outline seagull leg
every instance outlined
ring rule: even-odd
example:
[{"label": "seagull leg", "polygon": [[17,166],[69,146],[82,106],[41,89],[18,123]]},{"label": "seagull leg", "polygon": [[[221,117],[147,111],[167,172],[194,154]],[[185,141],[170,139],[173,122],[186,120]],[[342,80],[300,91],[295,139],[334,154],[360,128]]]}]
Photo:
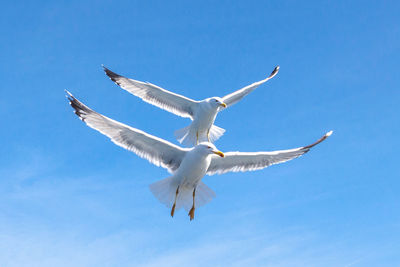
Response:
[{"label": "seagull leg", "polygon": [[209,135],[210,129],[208,129],[207,134],[208,142],[210,142],[210,138]]},{"label": "seagull leg", "polygon": [[175,208],[176,206],[176,202],[179,191],[179,186],[178,186],[176,191],[175,200],[174,198],[174,203],[171,210],[171,217],[175,216],[174,215]]},{"label": "seagull leg", "polygon": [[195,203],[195,194],[196,188],[194,188],[193,193],[193,204],[191,210],[190,210],[188,215],[190,216],[190,221],[194,219]]},{"label": "seagull leg", "polygon": [[196,145],[198,145],[198,130],[196,133]]}]

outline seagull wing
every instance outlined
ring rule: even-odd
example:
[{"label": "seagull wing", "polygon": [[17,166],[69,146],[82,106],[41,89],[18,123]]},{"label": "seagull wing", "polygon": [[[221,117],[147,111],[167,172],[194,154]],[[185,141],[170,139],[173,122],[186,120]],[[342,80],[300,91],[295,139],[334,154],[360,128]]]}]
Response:
[{"label": "seagull wing", "polygon": [[157,166],[161,166],[165,168],[170,172],[175,171],[179,167],[184,156],[187,150],[186,150],[164,140],[148,134],[140,130],[131,127],[111,119],[92,110],[74,97],[73,95],[66,91],[68,99],[77,116],[90,127],[109,137],[115,144],[133,152],[139,156],[146,159]]},{"label": "seagull wing", "polygon": [[183,96],[166,90],[162,88],[147,82],[143,82],[127,78],[122,76],[115,73],[103,66],[105,72],[109,78],[122,88],[127,91],[136,96],[140,98],[144,101],[170,112],[182,117],[187,117],[193,119],[194,114],[196,107],[197,101],[188,98]]},{"label": "seagull wing", "polygon": [[332,131],[330,131],[317,141],[310,145],[293,149],[276,151],[268,152],[229,152],[225,153],[225,157],[221,157],[213,156],[209,167],[207,173],[209,175],[224,173],[228,172],[251,171],[265,168],[271,165],[285,162],[291,160],[300,156],[306,153],[314,146],[320,143],[332,134]]},{"label": "seagull wing", "polygon": [[272,78],[277,74],[279,70],[279,66],[277,66],[273,71],[266,79],[256,82],[236,91],[223,97],[222,99],[225,104],[229,107],[238,102],[245,96],[252,92],[255,89],[262,84],[266,82]]}]

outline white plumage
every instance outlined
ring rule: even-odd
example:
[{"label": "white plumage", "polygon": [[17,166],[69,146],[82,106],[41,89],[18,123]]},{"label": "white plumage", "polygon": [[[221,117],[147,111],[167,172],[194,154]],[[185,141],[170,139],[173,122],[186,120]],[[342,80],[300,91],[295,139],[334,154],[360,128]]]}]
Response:
[{"label": "white plumage", "polygon": [[175,135],[179,142],[185,145],[192,146],[204,141],[213,142],[223,135],[225,130],[217,126],[213,125],[218,112],[223,108],[231,106],[239,101],[259,86],[275,76],[279,70],[279,66],[275,68],[271,74],[265,79],[254,83],[223,97],[213,97],[205,99],[201,101],[196,101],[186,97],[166,90],[151,83],[138,81],[124,77],[115,73],[103,66],[106,74],[117,84],[122,88],[134,95],[149,103],[182,117],[190,118],[193,122],[187,127],[176,131]]},{"label": "white plumage", "polygon": [[189,211],[190,220],[194,218],[195,205],[200,206],[210,202],[216,194],[200,180],[207,174],[211,175],[219,173],[256,170],[293,159],[302,155],[331,135],[332,131],[329,132],[313,144],[293,149],[268,152],[231,152],[223,153],[217,150],[213,143],[203,142],[190,149],[177,146],[169,142],[111,119],[94,111],[79,101],[67,91],[69,101],[77,116],[90,127],[109,137],[114,143],[146,159],[152,163],[167,169],[173,175],[150,185],[150,190],[159,201],[171,208],[171,215],[173,216],[175,209],[184,208]]}]

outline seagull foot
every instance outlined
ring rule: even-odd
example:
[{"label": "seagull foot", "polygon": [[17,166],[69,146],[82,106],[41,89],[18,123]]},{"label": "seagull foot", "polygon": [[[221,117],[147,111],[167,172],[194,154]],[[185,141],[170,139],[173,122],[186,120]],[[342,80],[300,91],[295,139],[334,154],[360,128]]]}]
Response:
[{"label": "seagull foot", "polygon": [[174,203],[171,210],[171,217],[175,216],[174,215],[175,208],[176,204]]},{"label": "seagull foot", "polygon": [[190,221],[194,219],[194,213],[195,209],[196,208],[192,207],[188,214],[189,217],[190,215]]}]

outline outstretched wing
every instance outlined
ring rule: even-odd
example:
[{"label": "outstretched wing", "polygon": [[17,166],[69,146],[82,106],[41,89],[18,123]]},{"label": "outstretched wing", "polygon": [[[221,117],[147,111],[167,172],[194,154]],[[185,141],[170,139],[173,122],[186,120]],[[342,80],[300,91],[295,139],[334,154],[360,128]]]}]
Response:
[{"label": "outstretched wing", "polygon": [[157,166],[161,166],[165,168],[170,172],[175,171],[179,166],[187,150],[186,150],[164,140],[148,134],[140,130],[131,127],[111,119],[92,110],[78,100],[70,93],[66,91],[68,99],[77,116],[90,127],[109,137],[115,144],[133,152],[139,156],[146,159]]},{"label": "outstretched wing", "polygon": [[236,103],[242,99],[242,98],[250,93],[259,86],[275,76],[278,72],[279,70],[279,66],[277,66],[269,76],[265,79],[254,83],[236,91],[223,97],[222,99],[223,101],[228,107]]},{"label": "outstretched wing", "polygon": [[332,131],[330,131],[317,141],[310,145],[298,148],[293,149],[276,151],[270,152],[231,152],[225,153],[225,158],[217,157],[212,157],[212,160],[207,172],[208,176],[217,173],[236,172],[243,171],[241,172],[257,170],[265,168],[271,165],[285,162],[291,160],[300,156],[306,153],[314,146],[320,143],[332,134]]},{"label": "outstretched wing", "polygon": [[104,70],[108,77],[123,89],[140,98],[144,101],[170,112],[182,117],[187,117],[193,119],[194,113],[196,109],[197,101],[188,98],[183,96],[166,90],[162,88],[147,82],[143,82],[127,78],[122,76],[115,73],[103,66]]}]

